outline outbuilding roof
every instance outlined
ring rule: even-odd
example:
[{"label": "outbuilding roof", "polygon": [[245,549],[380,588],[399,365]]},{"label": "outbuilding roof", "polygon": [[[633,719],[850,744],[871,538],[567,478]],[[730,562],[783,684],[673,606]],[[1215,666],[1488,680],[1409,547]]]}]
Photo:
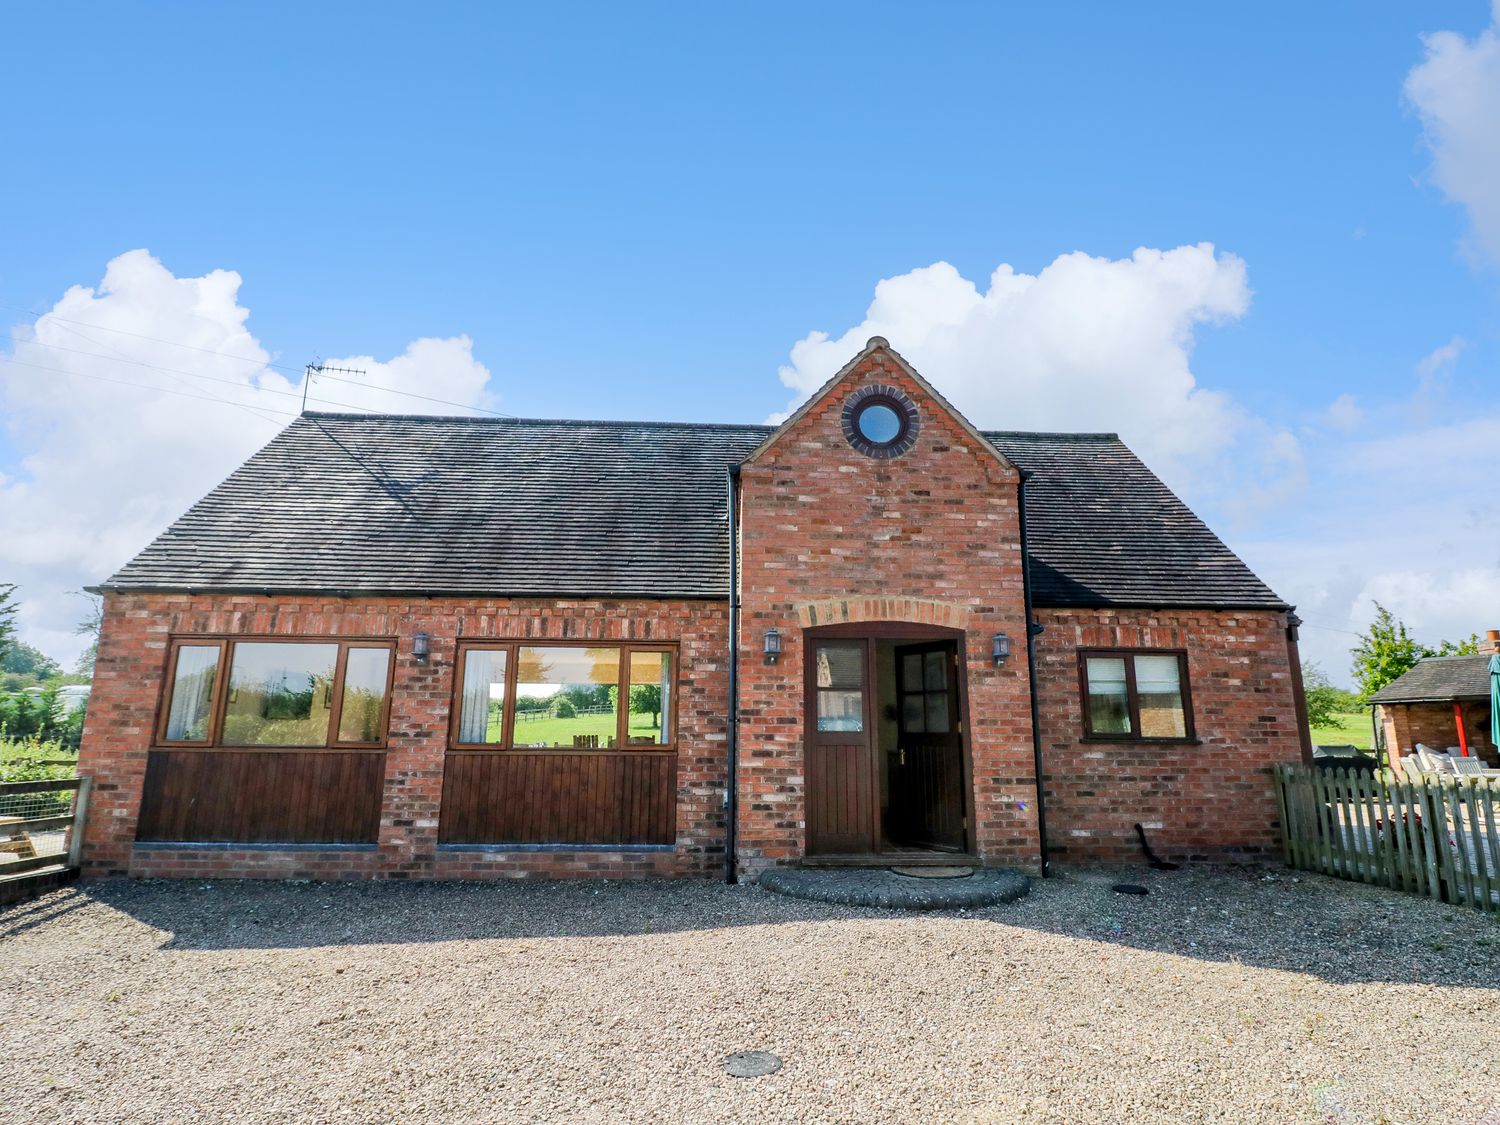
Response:
[{"label": "outbuilding roof", "polygon": [[1450,702],[1457,700],[1488,699],[1490,695],[1489,655],[1465,655],[1424,658],[1405,673],[1372,695],[1369,700],[1374,703]]},{"label": "outbuilding roof", "polygon": [[[113,590],[187,590],[513,596],[686,597],[727,598],[727,466],[740,464],[772,431],[768,426],[531,420],[308,413],[297,419],[100,587]],[[1029,475],[1027,505],[1035,603],[1043,607],[1182,606],[1217,608],[1287,608],[1114,434],[991,433],[983,436]]]}]

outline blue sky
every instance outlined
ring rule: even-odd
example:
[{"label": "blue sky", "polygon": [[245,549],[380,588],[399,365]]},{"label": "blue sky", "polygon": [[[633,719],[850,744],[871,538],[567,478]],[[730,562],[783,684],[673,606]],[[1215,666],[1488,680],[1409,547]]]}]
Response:
[{"label": "blue sky", "polygon": [[[144,249],[171,279],[237,273],[231,307],[249,311],[231,354],[257,349],[292,369],[315,357],[395,359],[419,338],[472,341],[447,380],[408,365],[388,383],[522,415],[760,421],[786,407],[832,358],[788,359],[809,332],[864,332],[877,283],[945,262],[983,291],[999,265],[1036,277],[1065,254],[1126,263],[1137,248],[1214,247],[1203,282],[1236,288],[1165,311],[1159,339],[1180,339],[1194,387],[1219,401],[1219,414],[1172,414],[1155,427],[1150,402],[1082,423],[1124,432],[1270,580],[1331,629],[1319,659],[1336,664],[1371,589],[1453,588],[1441,605],[1414,595],[1397,608],[1434,635],[1500,626],[1500,554],[1487,492],[1463,495],[1446,520],[1382,562],[1368,525],[1385,481],[1500,415],[1500,255],[1484,239],[1486,152],[1457,152],[1478,177],[1434,172],[1442,144],[1475,146],[1450,80],[1425,108],[1403,91],[1433,32],[1454,32],[1479,67],[1493,12],[1483,3],[1320,5],[859,5],[733,6],[265,5],[234,11],[185,5],[7,7],[0,21],[10,52],[0,83],[7,146],[0,186],[0,312],[33,366],[0,368],[0,487],[64,523],[89,507],[49,441],[77,434],[90,400],[107,389],[109,413],[164,411],[188,428],[227,415],[235,461],[275,430],[241,411],[68,377],[84,348],[135,359],[132,380],[175,387],[205,371],[206,346],[138,351],[139,336],[172,337],[173,318],[136,305],[123,320],[86,303],[48,361],[24,311],[51,310],[72,286],[98,287],[112,259]],[[29,636],[65,648],[63,585],[98,579],[218,477],[222,464],[186,448],[167,482],[124,437],[91,468],[130,487],[108,505],[136,513],[128,528],[50,528],[49,542],[0,557],[27,587]],[[1049,366],[1007,398],[1006,337],[977,336],[955,398],[985,426],[1059,419],[1108,364],[1055,376],[1068,393],[1048,406]],[[1218,445],[1158,444],[1152,434],[1216,417],[1235,434]],[[893,340],[944,390],[946,381],[919,329]],[[1090,325],[1088,279],[1057,296]],[[1188,392],[1122,378],[1144,399]],[[1424,508],[1422,490],[1402,488],[1401,503]],[[170,440],[171,426],[152,420],[152,441]],[[386,394],[384,409],[424,408]],[[1410,558],[1442,554],[1429,571]]]}]

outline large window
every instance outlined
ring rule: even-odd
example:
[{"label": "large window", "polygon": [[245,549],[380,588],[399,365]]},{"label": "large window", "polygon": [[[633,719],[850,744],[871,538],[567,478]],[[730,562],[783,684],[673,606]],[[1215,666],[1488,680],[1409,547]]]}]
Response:
[{"label": "large window", "polygon": [[381,746],[385,742],[394,644],[387,642],[329,640],[180,638],[171,645],[166,696],[158,732],[159,743],[170,745],[300,748]]},{"label": "large window", "polygon": [[1079,655],[1084,724],[1086,737],[1113,740],[1187,740],[1193,737],[1186,655],[1179,651],[1125,650],[1082,650]]},{"label": "large window", "polygon": [[569,749],[608,749],[662,747],[675,742],[674,718],[673,653],[667,648],[624,645],[582,645],[463,642],[459,647],[453,746],[462,748]]}]

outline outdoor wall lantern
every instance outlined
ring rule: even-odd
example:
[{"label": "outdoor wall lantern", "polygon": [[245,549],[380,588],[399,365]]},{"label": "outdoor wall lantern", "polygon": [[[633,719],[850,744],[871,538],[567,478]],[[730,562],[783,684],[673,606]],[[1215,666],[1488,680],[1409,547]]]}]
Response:
[{"label": "outdoor wall lantern", "polygon": [[412,654],[419,663],[427,663],[430,652],[430,636],[424,631],[419,631],[413,635]]},{"label": "outdoor wall lantern", "polygon": [[769,628],[764,635],[764,652],[767,663],[772,664],[776,663],[782,652],[781,634],[777,628]]},{"label": "outdoor wall lantern", "polygon": [[993,636],[991,654],[993,667],[1001,668],[1011,653],[1011,640],[1005,633],[999,632]]}]

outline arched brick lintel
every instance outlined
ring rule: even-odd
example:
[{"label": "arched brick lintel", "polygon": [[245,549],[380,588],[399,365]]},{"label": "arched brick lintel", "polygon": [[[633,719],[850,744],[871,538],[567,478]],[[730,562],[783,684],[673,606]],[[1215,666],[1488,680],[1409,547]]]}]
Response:
[{"label": "arched brick lintel", "polygon": [[934,625],[963,630],[967,628],[971,610],[966,606],[929,599],[905,597],[857,596],[797,604],[796,613],[803,628],[827,625],[872,621],[899,621]]}]

